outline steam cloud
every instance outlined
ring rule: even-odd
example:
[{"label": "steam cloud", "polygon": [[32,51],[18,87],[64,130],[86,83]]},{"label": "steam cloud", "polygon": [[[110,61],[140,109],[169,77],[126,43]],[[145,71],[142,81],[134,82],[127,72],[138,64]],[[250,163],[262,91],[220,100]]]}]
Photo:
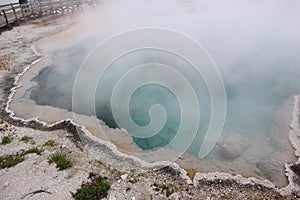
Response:
[{"label": "steam cloud", "polygon": [[[36,101],[41,104],[50,104],[70,109],[71,101],[72,82],[75,76],[74,69],[78,69],[86,54],[99,42],[114,34],[136,28],[143,27],[158,27],[176,30],[191,37],[204,46],[221,71],[227,92],[228,110],[223,137],[232,132],[238,133],[248,141],[262,141],[266,145],[269,137],[278,136],[272,127],[275,116],[284,102],[294,95],[300,93],[300,11],[300,2],[294,0],[258,1],[249,0],[242,1],[230,0],[221,2],[216,0],[210,1],[184,0],[167,0],[163,1],[157,0],[150,1],[142,0],[117,0],[109,1],[101,0],[97,9],[83,14],[82,19],[90,17],[96,20],[91,22],[99,28],[90,31],[83,28],[82,39],[76,44],[63,52],[68,56],[62,56],[55,59],[56,66],[47,71],[47,78],[43,77],[44,85],[40,85],[39,91],[55,90],[60,98],[59,102],[47,102],[49,98],[38,98],[38,95],[33,95]],[[192,70],[184,70],[189,67],[186,63],[182,63],[181,71],[185,72],[190,81],[198,83],[199,99],[203,100],[201,107],[203,116],[203,127],[205,131],[210,115],[209,95],[205,89],[205,85],[201,77],[195,76]],[[130,62],[135,63],[137,59],[147,60],[152,59],[157,55],[152,52],[144,52],[144,54],[134,54],[120,60],[115,65],[114,70],[108,71],[105,81],[108,87],[124,72],[123,63],[130,67]],[[101,93],[98,100],[99,116],[108,122],[111,126],[115,126],[110,111],[106,106],[110,105],[108,89],[106,93]],[[170,64],[183,62],[169,55],[164,55],[161,59],[169,60]],[[90,114],[90,108],[82,107],[82,113]],[[201,136],[195,140],[195,145],[201,140]],[[190,150],[192,153],[196,147],[192,146]],[[38,83],[43,80],[37,78]],[[282,136],[278,140],[287,138]],[[210,157],[215,157],[214,152]],[[67,84],[62,80],[68,80]]]}]

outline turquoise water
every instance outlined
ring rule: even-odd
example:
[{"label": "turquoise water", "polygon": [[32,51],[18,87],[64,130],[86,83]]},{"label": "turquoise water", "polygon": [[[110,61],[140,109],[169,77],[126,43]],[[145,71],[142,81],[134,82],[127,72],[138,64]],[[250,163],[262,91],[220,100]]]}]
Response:
[{"label": "turquoise water", "polygon": [[155,104],[161,104],[167,111],[168,118],[165,125],[159,133],[151,137],[146,139],[142,138],[134,137],[134,142],[138,145],[145,150],[166,146],[175,136],[179,126],[180,122],[180,106],[177,101],[176,96],[167,89],[161,86],[155,85],[150,85],[139,88],[134,94],[130,103],[130,107],[131,115],[132,119],[140,126],[145,126],[150,123],[150,119],[147,113],[151,106]]},{"label": "turquoise water", "polygon": [[[244,57],[243,62],[239,65],[220,68],[225,86],[227,98],[227,114],[223,134],[222,132],[221,139],[232,133],[237,133],[241,135],[248,141],[254,141],[259,138],[266,141],[272,136],[271,128],[279,110],[286,100],[300,92],[300,67],[296,67],[300,62],[296,52],[290,51],[288,60],[282,56],[279,58],[257,56],[255,62],[251,61],[252,56]],[[161,62],[173,67],[187,77],[196,92],[199,103],[201,118],[198,134],[188,151],[196,156],[208,127],[211,107],[209,94],[205,84],[201,76],[197,74],[191,66],[183,60],[167,52],[163,52],[155,50],[145,50],[140,52],[135,52],[120,58],[112,64],[103,76],[102,85],[98,86],[96,94],[96,113],[98,118],[103,120],[109,126],[114,128],[118,127],[113,117],[111,109],[111,97],[113,89],[121,76],[134,66],[142,63],[153,62]],[[147,139],[143,138],[132,137],[138,146],[145,150],[162,147],[169,143],[179,129],[181,111],[178,100],[175,95],[167,88],[160,85],[152,84],[148,84],[136,90],[130,100],[129,108],[131,116],[134,122],[141,126],[147,125],[150,121],[148,113],[150,107],[155,104],[160,104],[166,109],[168,117],[166,123],[161,131],[156,135]],[[53,54],[52,59],[56,61],[55,65],[47,67],[33,80],[40,84],[32,91],[31,96],[38,104],[45,105],[51,105],[72,110],[70,106],[72,101],[71,97],[73,84],[77,69],[88,50],[84,51],[78,47]],[[217,159],[221,159],[216,151],[210,156]],[[77,59],[70,59],[67,63],[64,56]],[[72,68],[70,68],[70,62],[72,62]],[[272,54],[271,51],[266,54]],[[289,124],[283,124],[284,127]]]},{"label": "turquoise water", "polygon": [[[227,114],[224,129],[220,139],[221,139],[232,133],[237,133],[250,143],[254,141],[263,141],[267,142],[272,136],[278,134],[271,132],[274,120],[279,110],[286,100],[300,92],[300,68],[296,67],[300,62],[296,52],[290,50],[288,59],[283,55],[279,58],[273,58],[271,55],[275,52],[267,52],[265,55],[271,54],[265,57],[257,55],[255,62],[252,61],[252,56],[244,57],[241,64],[220,68],[224,81],[227,98]],[[199,100],[199,106],[201,114],[200,128],[198,134],[189,150],[190,153],[197,155],[208,126],[210,118],[210,112],[211,108],[209,94],[205,84],[201,76],[197,74],[189,64],[177,57],[167,52],[159,52],[152,50],[145,50],[140,52],[135,52],[129,55],[122,57],[112,64],[103,76],[103,85],[99,86],[96,93],[96,113],[98,118],[103,120],[108,125],[114,128],[118,127],[113,117],[111,110],[111,97],[113,89],[121,76],[134,66],[147,62],[162,62],[170,66],[179,71],[190,80]],[[150,119],[148,113],[149,108],[155,104],[160,104],[166,109],[168,117],[167,122],[159,134],[147,139],[134,137],[134,140],[138,146],[145,150],[162,147],[169,143],[176,133],[180,122],[180,107],[176,97],[168,88],[153,84],[148,84],[138,89],[134,94],[130,100],[130,113],[134,122],[141,126],[148,124]],[[33,80],[38,82],[39,86],[32,92],[31,97],[38,103],[42,105],[52,105],[71,110],[72,97],[71,97],[74,78],[76,74],[77,69],[88,50],[84,51],[79,47],[75,47],[72,49],[55,53],[52,58],[56,60],[56,64],[45,69]],[[209,156],[219,159],[218,152],[214,152]],[[77,59],[70,59],[67,63],[64,56]],[[72,68],[70,68],[70,62],[72,62]],[[87,112],[82,112],[86,114],[92,114]],[[288,126],[288,124],[284,124],[281,126]],[[257,143],[258,146],[262,144]]]},{"label": "turquoise water", "polygon": [[[82,38],[66,41],[70,48],[46,52],[53,63],[40,72],[33,80],[39,84],[31,91],[31,97],[40,105],[49,105],[72,110],[72,93],[75,76],[86,55],[100,42],[115,34],[136,28],[147,27],[160,27],[178,31],[194,39],[205,48],[218,67],[224,82],[227,97],[227,112],[223,132],[213,151],[202,162],[211,161],[217,163],[217,168],[203,170],[210,171],[215,170],[231,172],[232,167],[237,174],[244,170],[252,170],[260,176],[273,181],[282,186],[286,184],[284,169],[284,162],[294,162],[293,150],[288,140],[289,122],[288,118],[293,96],[300,93],[300,27],[300,3],[293,1],[260,2],[248,1],[238,2],[200,1],[135,1],[102,1],[98,10],[91,14],[101,28],[88,34],[82,33]],[[211,113],[211,106],[209,93],[203,79],[188,62],[169,52],[146,49],[139,51],[134,51],[122,56],[113,62],[105,72],[100,83],[92,83],[87,77],[85,90],[90,90],[89,84],[98,84],[95,94],[95,105],[97,117],[113,128],[118,128],[117,124],[112,113],[111,100],[114,88],[122,76],[134,67],[146,63],[160,63],[170,66],[182,74],[191,84],[199,102],[200,120],[198,133],[187,151],[197,157],[210,121]],[[159,104],[164,107],[168,117],[166,122],[157,135],[147,138],[132,137],[134,141],[141,149],[148,150],[166,146],[175,136],[180,123],[180,103],[173,92],[166,87],[156,84],[148,84],[139,88],[132,94],[128,106],[132,120],[139,126],[144,126],[150,123],[149,110],[152,105]],[[83,114],[90,115],[94,114],[88,106],[83,105],[77,112]],[[166,75],[165,79],[174,80],[174,85],[184,90],[184,86],[176,85],[176,80]],[[220,147],[223,143],[227,144],[225,153]],[[185,117],[193,120],[193,107],[190,115]],[[50,43],[51,49],[55,49],[55,43]],[[288,105],[283,111],[282,106],[286,104],[289,99]],[[138,130],[129,134],[138,135]],[[230,170],[226,163],[232,163]],[[96,65],[102,65],[100,60]],[[202,169],[205,164],[197,168]],[[233,143],[228,142],[228,137]],[[223,169],[223,164],[228,167]]]},{"label": "turquoise water", "polygon": [[[205,84],[202,78],[190,64],[175,55],[163,51],[155,50],[144,50],[131,53],[124,56],[112,63],[102,77],[101,81],[98,86],[96,93],[96,113],[98,118],[103,120],[111,127],[118,127],[113,116],[111,108],[111,102],[113,90],[121,76],[125,74],[128,70],[132,69],[132,66],[137,66],[146,63],[162,63],[172,67],[184,75],[187,79],[192,81],[191,83],[199,101],[201,103],[199,108],[201,117],[197,139],[201,143],[201,138],[203,138],[207,130],[210,117],[210,98]],[[150,119],[148,112],[151,106],[155,104],[159,104],[164,107],[167,113],[167,121],[159,133],[149,138],[145,138],[133,137],[135,143],[142,149],[147,150],[166,146],[174,137],[178,131],[178,128],[180,124],[181,110],[180,104],[176,95],[166,87],[161,85],[149,83],[137,89],[131,97],[130,99],[129,108],[130,114],[134,122],[140,126],[145,126],[150,123]],[[139,130],[132,130],[131,135],[139,135]],[[191,147],[198,151],[200,147],[199,142],[197,144]],[[181,89],[185,89],[186,86],[178,85]],[[174,78],[166,76],[165,79],[174,79]],[[193,113],[186,117],[194,117]],[[127,129],[127,127],[120,127],[118,128],[123,128]],[[196,154],[196,151],[190,151],[193,152]],[[175,84],[176,86],[176,80],[174,80]],[[184,97],[188,99],[191,97]]]},{"label": "turquoise water", "polygon": [[[73,86],[76,74],[81,64],[90,51],[100,42],[115,34],[137,28],[146,27],[160,27],[178,31],[194,39],[205,48],[218,67],[223,79],[227,97],[227,112],[223,131],[214,149],[199,166],[187,166],[206,171],[225,171],[231,173],[242,173],[246,171],[246,176],[259,176],[272,181],[280,186],[287,184],[284,168],[284,162],[294,162],[293,150],[288,140],[290,110],[293,96],[300,93],[300,27],[300,3],[295,1],[257,2],[251,1],[235,2],[203,1],[148,1],[138,0],[126,1],[115,0],[101,2],[101,6],[94,13],[90,13],[92,18],[96,19],[99,30],[90,31],[83,31],[80,39],[69,37],[65,45],[70,48],[61,49],[58,43],[47,44],[55,51],[46,52],[53,64],[44,68],[33,80],[38,83],[36,87],[32,89],[30,97],[40,105],[50,105],[72,111],[72,96]],[[189,81],[199,101],[200,119],[197,135],[187,151],[197,157],[210,121],[211,113],[211,105],[209,93],[203,79],[188,62],[170,52],[150,49],[145,49],[140,51],[133,51],[120,57],[112,63],[103,75],[99,83],[91,82],[87,76],[86,85],[84,89],[89,91],[91,85],[98,84],[95,93],[95,113],[92,112],[90,105],[82,105],[76,112],[88,115],[95,114],[110,127],[115,128],[119,127],[115,121],[111,106],[111,100],[114,88],[120,79],[124,75],[134,67],[146,63],[161,63],[171,67],[176,70]],[[133,140],[138,146],[146,151],[166,146],[175,136],[181,121],[180,103],[176,95],[166,87],[158,84],[151,83],[138,88],[132,95],[128,105],[131,118],[137,125],[142,126],[148,125],[151,121],[148,112],[152,105],[159,104],[164,106],[168,119],[157,135],[147,138],[137,137],[138,131],[128,131],[133,135]],[[184,86],[178,85],[171,75],[164,78],[173,81],[174,86],[184,90]],[[184,117],[192,120],[194,115],[192,107],[191,114]],[[100,61],[94,64],[102,67]],[[126,104],[120,98],[120,104]],[[173,150],[181,149],[175,146]],[[190,96],[185,96],[188,101]],[[134,77],[130,81],[135,82]],[[146,75],[140,74],[141,78]]]}]

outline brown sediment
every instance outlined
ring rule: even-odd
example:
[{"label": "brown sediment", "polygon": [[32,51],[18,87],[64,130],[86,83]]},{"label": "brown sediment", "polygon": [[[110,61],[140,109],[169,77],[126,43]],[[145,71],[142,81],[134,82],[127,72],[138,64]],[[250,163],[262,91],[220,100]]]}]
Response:
[{"label": "brown sediment", "polygon": [[11,61],[11,60],[10,56],[6,55],[2,56],[0,58],[0,70],[8,70],[10,69]]},{"label": "brown sediment", "polygon": [[187,169],[183,169],[187,172],[187,176],[192,180],[193,180],[196,174],[196,171],[194,169],[190,168],[185,168]]}]

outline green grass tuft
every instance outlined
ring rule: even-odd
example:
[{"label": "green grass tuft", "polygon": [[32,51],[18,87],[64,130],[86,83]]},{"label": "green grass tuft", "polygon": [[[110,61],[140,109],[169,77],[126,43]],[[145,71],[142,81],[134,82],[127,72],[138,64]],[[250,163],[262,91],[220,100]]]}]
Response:
[{"label": "green grass tuft", "polygon": [[101,199],[105,197],[107,197],[107,193],[110,188],[110,184],[108,182],[107,183],[103,177],[99,176],[100,177],[93,178],[91,183],[89,183],[82,185],[82,187],[76,190],[76,194],[71,192],[72,197],[76,200],[90,200]]},{"label": "green grass tuft", "polygon": [[26,143],[27,143],[32,140],[32,137],[24,136],[19,140]]},{"label": "green grass tuft", "polygon": [[36,153],[38,155],[42,155],[40,154],[44,151],[43,150],[36,147],[32,147],[34,148],[31,148],[24,152],[24,156],[25,155],[33,153]]},{"label": "green grass tuft", "polygon": [[25,159],[23,154],[17,154],[15,155],[9,155],[1,156],[0,159],[0,169],[8,168],[16,166],[17,164],[23,162]]},{"label": "green grass tuft", "polygon": [[100,166],[104,165],[105,167],[105,163],[104,162],[100,160],[96,160],[96,163]]},{"label": "green grass tuft", "polygon": [[33,148],[29,149],[26,151],[22,153],[12,154],[8,155],[0,156],[0,169],[8,168],[16,166],[19,163],[23,162],[25,159],[25,155],[32,153],[37,153],[35,154],[39,155],[44,151],[35,147]]},{"label": "green grass tuft", "polygon": [[9,144],[12,140],[13,139],[8,136],[4,136],[2,139],[1,144],[4,145]]},{"label": "green grass tuft", "polygon": [[57,142],[53,140],[49,140],[47,141],[41,146],[45,147],[46,146],[53,147],[59,144],[55,143]]},{"label": "green grass tuft", "polygon": [[58,153],[54,153],[56,154],[51,155],[48,160],[48,162],[49,164],[54,163],[56,163],[56,167],[60,170],[63,170],[72,166],[71,162],[68,160],[67,159],[65,154]]},{"label": "green grass tuft", "polygon": [[158,192],[161,191],[163,193],[165,193],[166,197],[168,197],[175,192],[175,189],[173,185],[160,184],[154,183],[153,186],[155,187],[152,189]]}]

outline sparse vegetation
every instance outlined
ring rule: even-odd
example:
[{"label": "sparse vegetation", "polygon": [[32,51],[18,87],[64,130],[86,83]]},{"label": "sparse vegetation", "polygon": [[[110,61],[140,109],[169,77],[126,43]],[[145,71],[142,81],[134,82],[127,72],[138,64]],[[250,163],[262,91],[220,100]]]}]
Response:
[{"label": "sparse vegetation", "polygon": [[27,143],[32,140],[32,137],[24,136],[19,140],[25,143]]},{"label": "sparse vegetation", "polygon": [[97,177],[93,175],[91,176],[90,174],[90,177],[92,181],[89,183],[82,184],[81,188],[77,189],[75,193],[73,193],[71,192],[72,197],[76,200],[92,200],[101,199],[105,197],[107,197],[107,193],[110,188],[110,184],[104,178],[100,176]]},{"label": "sparse vegetation", "polygon": [[96,160],[96,163],[100,166],[105,165],[105,163],[104,162],[100,160]]},{"label": "sparse vegetation", "polygon": [[59,144],[55,142],[57,141],[51,140],[49,140],[47,141],[42,145],[43,147],[48,146],[49,147],[53,147]]},{"label": "sparse vegetation", "polygon": [[5,136],[2,138],[1,145],[4,145],[9,144],[12,140],[13,139],[8,136]]},{"label": "sparse vegetation", "polygon": [[49,164],[54,163],[56,163],[56,167],[60,170],[63,170],[72,166],[71,162],[66,158],[66,154],[58,153],[54,153],[56,154],[51,155],[48,160],[48,162]]},{"label": "sparse vegetation", "polygon": [[37,153],[35,154],[39,155],[44,151],[36,147],[33,148],[31,148],[24,152],[15,154],[5,155],[0,157],[0,169],[13,167],[17,165],[19,163],[23,162],[25,159],[25,155],[33,153]]},{"label": "sparse vegetation", "polygon": [[168,197],[175,192],[175,187],[174,189],[173,185],[160,184],[154,183],[153,186],[155,187],[152,189],[158,192],[161,191],[159,192],[165,193],[166,197]]},{"label": "sparse vegetation", "polygon": [[30,140],[30,144],[34,145],[35,143],[35,141],[34,140]]},{"label": "sparse vegetation", "polygon": [[34,148],[31,148],[24,152],[24,156],[25,155],[33,153],[36,153],[38,155],[42,155],[40,154],[44,151],[43,150],[36,147],[32,147]]},{"label": "sparse vegetation", "polygon": [[1,156],[0,159],[0,169],[8,168],[13,167],[19,163],[23,162],[25,160],[24,155],[25,154],[18,154],[14,155],[9,155]]}]

